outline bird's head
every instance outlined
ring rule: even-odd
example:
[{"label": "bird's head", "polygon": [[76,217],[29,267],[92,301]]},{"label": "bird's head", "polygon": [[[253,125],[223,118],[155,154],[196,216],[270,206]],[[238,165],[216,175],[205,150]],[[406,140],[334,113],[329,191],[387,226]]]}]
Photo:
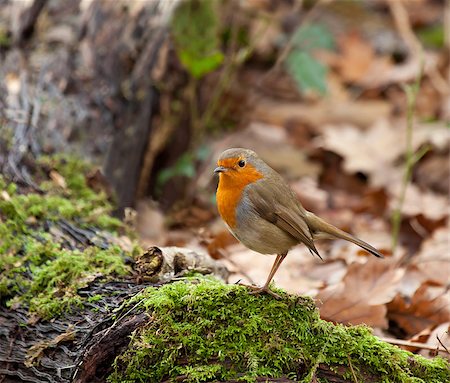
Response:
[{"label": "bird's head", "polygon": [[219,157],[217,163],[218,167],[214,169],[214,173],[219,174],[220,180],[222,180],[228,184],[243,185],[243,186],[256,181],[264,177],[264,167],[267,166],[252,150],[240,148],[232,148],[224,151]]}]

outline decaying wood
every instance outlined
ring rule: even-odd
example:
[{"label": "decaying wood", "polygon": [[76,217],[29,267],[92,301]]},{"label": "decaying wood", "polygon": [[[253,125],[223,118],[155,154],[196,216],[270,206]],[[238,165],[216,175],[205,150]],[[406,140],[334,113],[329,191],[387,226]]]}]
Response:
[{"label": "decaying wood", "polygon": [[[129,341],[127,337],[139,322],[134,322],[131,315],[124,318],[120,325],[114,323],[112,311],[119,308],[124,299],[129,298],[150,284],[138,284],[130,280],[104,283],[95,282],[78,293],[87,297],[99,294],[104,298],[97,302],[85,303],[85,310],[76,310],[60,318],[55,318],[50,321],[37,320],[29,316],[26,309],[22,308],[9,309],[0,307],[0,383],[27,382],[39,382],[64,383],[71,382],[75,373],[85,367],[89,370],[96,363],[100,374],[101,358],[109,357],[108,364],[112,361],[116,352]],[[98,354],[95,358],[84,364],[83,356],[95,345],[97,340],[106,331],[116,336],[108,336],[109,343],[102,343],[102,354]]]},{"label": "decaying wood", "polygon": [[[87,383],[96,381],[98,377],[106,374],[109,370],[111,362],[120,350],[124,349],[129,342],[129,337],[134,330],[141,326],[149,320],[149,316],[145,313],[141,313],[133,316],[125,317],[123,321],[118,323],[116,322],[110,327],[96,334],[89,342],[92,346],[85,352],[74,374],[73,381],[77,383]],[[111,339],[117,340],[111,343]]]},{"label": "decaying wood", "polygon": [[136,263],[137,276],[139,280],[149,281],[155,283],[166,283],[184,275],[188,272],[193,271],[204,274],[211,274],[226,282],[228,277],[228,270],[220,263],[211,258],[208,254],[191,250],[187,248],[173,247],[157,247],[155,246],[150,248],[144,253],[137,258]]}]

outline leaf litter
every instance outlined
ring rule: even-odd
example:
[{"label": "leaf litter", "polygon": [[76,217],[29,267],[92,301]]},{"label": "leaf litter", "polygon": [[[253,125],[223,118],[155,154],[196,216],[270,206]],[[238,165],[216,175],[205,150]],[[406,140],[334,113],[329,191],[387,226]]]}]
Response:
[{"label": "leaf litter", "polygon": [[[274,258],[257,254],[236,243],[217,216],[212,199],[214,185],[211,174],[217,154],[230,146],[246,146],[254,149],[288,180],[304,205],[336,225],[364,239],[384,252],[385,260],[373,259],[354,245],[341,241],[319,243],[318,247],[326,262],[315,259],[301,245],[293,249],[275,277],[275,283],[293,293],[308,294],[316,298],[323,316],[332,321],[351,323],[363,323],[407,339],[415,339],[436,344],[437,336],[448,347],[448,288],[450,281],[450,230],[448,226],[448,172],[450,97],[433,89],[436,80],[432,71],[441,71],[445,56],[438,50],[426,49],[423,87],[418,100],[418,116],[413,133],[413,150],[428,149],[426,155],[416,164],[413,181],[408,187],[402,211],[402,245],[416,240],[416,247],[401,246],[394,256],[390,251],[390,216],[397,203],[398,191],[404,174],[405,140],[405,99],[402,86],[416,78],[420,63],[414,55],[407,56],[394,28],[385,24],[355,22],[354,15],[333,13],[333,23],[326,23],[331,10],[325,8],[317,17],[317,21],[327,25],[335,38],[336,50],[315,52],[314,59],[329,66],[327,76],[328,96],[321,98],[300,93],[291,79],[281,75],[271,79],[278,93],[257,84],[262,76],[261,66],[274,55],[286,39],[287,21],[297,16],[287,6],[251,20],[249,39],[258,40],[254,52],[264,59],[253,67],[251,62],[239,75],[239,88],[247,93],[242,107],[247,109],[236,130],[225,138],[210,137],[210,156],[194,181],[202,205],[167,215],[151,202],[144,200],[137,204],[137,229],[145,246],[184,245],[206,249],[216,258],[222,258],[232,272],[231,284],[240,279],[260,284],[265,280]],[[418,8],[404,2],[414,26],[438,23],[443,13],[439,2],[420,1]],[[76,34],[61,24],[39,32],[52,44],[76,44]],[[5,81],[9,98],[20,93],[19,75],[4,65]],[[92,48],[84,42],[80,50],[84,76],[89,76],[94,69]],[[62,120],[69,137],[73,121],[61,112],[50,110],[49,114]],[[50,175],[54,183],[64,190],[67,181],[57,172]],[[29,57],[33,67],[52,53],[44,52]],[[384,13],[362,5],[363,13],[387,18]],[[256,13],[263,2],[255,1],[243,6]],[[70,75],[63,75],[59,87],[63,91]],[[2,199],[10,197],[2,190]],[[425,225],[421,232],[416,223]],[[103,37],[109,40],[111,36],[105,32]]]}]

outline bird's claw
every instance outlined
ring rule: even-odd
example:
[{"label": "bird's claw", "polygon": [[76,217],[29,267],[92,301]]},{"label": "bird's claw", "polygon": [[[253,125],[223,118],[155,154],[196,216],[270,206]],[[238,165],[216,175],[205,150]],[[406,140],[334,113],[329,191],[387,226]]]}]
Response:
[{"label": "bird's claw", "polygon": [[252,285],[242,284],[244,283],[239,283],[239,285],[244,286],[251,290],[248,294],[255,295],[263,293],[266,293],[278,300],[282,298],[281,297],[270,289],[269,286],[264,286],[260,287]]}]

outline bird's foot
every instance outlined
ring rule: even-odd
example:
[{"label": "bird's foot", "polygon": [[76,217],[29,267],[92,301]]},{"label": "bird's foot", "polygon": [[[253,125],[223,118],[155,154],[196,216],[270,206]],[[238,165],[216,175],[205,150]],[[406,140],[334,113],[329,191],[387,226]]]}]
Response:
[{"label": "bird's foot", "polygon": [[249,294],[254,295],[265,293],[270,295],[276,299],[278,300],[282,298],[281,297],[270,289],[269,286],[263,285],[265,286],[260,287],[252,285],[242,284],[244,283],[239,283],[239,285],[244,286],[251,290],[249,293]]}]

